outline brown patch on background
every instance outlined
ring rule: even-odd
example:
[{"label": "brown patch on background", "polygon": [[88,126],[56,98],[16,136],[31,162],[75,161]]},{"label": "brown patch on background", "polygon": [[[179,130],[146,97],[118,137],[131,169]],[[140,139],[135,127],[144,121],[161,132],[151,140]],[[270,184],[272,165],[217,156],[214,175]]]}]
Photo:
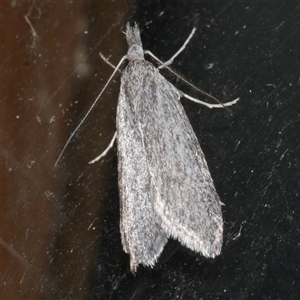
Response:
[{"label": "brown patch on background", "polygon": [[[12,299],[69,298],[84,299],[88,298],[89,288],[93,279],[93,260],[96,256],[98,248],[97,231],[91,230],[91,225],[101,224],[101,205],[97,192],[99,188],[98,178],[83,178],[81,182],[79,172],[86,167],[88,149],[74,147],[66,152],[64,160],[58,168],[54,169],[54,163],[74,126],[68,126],[70,116],[78,124],[80,120],[73,117],[70,108],[79,95],[84,95],[89,101],[80,100],[83,104],[79,111],[76,106],[78,117],[82,117],[82,111],[86,111],[94,99],[95,90],[100,91],[103,82],[95,82],[87,88],[86,83],[78,87],[76,76],[87,79],[95,78],[92,67],[79,59],[86,53],[87,37],[84,32],[92,25],[86,12],[106,16],[104,26],[99,20],[97,33],[100,39],[107,31],[110,16],[112,23],[123,8],[125,1],[106,2],[99,1],[91,11],[89,5],[94,2],[64,1],[31,2],[6,1],[1,3],[1,23],[2,31],[0,44],[2,45],[1,70],[1,190],[1,232],[0,241],[1,299]],[[102,125],[113,134],[113,118]],[[121,41],[123,39],[120,26],[114,29]],[[105,48],[98,49],[93,57],[101,50],[109,49],[109,40],[107,39]],[[90,135],[85,138],[93,140],[100,137],[98,132],[97,137]],[[114,47],[120,52],[114,53],[114,57],[121,57],[120,49]],[[110,74],[111,68],[107,66],[102,68]],[[99,171],[106,175],[108,166]],[[77,158],[72,160],[73,154],[79,151]],[[86,197],[86,189],[89,189],[89,198]]]}]

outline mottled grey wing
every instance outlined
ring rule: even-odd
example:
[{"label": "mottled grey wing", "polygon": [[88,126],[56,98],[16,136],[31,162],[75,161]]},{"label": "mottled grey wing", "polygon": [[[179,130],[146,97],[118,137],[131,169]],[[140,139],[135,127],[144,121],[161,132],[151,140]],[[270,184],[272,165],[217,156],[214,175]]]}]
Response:
[{"label": "mottled grey wing", "polygon": [[[217,194],[202,151],[184,110],[179,100],[180,94],[176,88],[160,75],[151,63],[145,61],[137,64],[131,63],[127,68],[134,67],[135,75],[130,78],[130,89],[127,89],[128,96],[131,100],[132,109],[135,113],[135,123],[130,125],[138,129],[142,138],[138,145],[139,158],[142,159],[143,172],[147,171],[150,175],[150,187],[143,186],[151,192],[147,196],[148,201],[152,204],[164,230],[168,236],[176,238],[187,247],[208,257],[213,257],[219,254],[221,250],[223,234],[223,223],[221,209],[221,202]],[[141,169],[137,167],[136,173]]]},{"label": "mottled grey wing", "polygon": [[123,72],[118,105],[117,110],[117,131],[118,153],[118,168],[121,212],[120,227],[123,247],[124,251],[130,255],[130,265],[132,271],[136,271],[137,266],[141,263],[146,266],[153,266],[162,251],[164,246],[167,241],[167,236],[161,227],[160,221],[155,213],[151,199],[150,188],[151,185],[148,167],[148,160],[146,151],[143,145],[143,138],[139,129],[138,123],[139,117],[137,118],[131,93],[128,93],[132,82],[128,84],[133,70],[127,67]]}]

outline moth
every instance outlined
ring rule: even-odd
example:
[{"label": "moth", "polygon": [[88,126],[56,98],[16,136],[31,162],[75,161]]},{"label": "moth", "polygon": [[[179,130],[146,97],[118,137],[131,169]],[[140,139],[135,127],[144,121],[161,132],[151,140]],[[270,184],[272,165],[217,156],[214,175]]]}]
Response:
[{"label": "moth", "polygon": [[123,248],[130,257],[130,266],[132,271],[136,271],[138,265],[153,266],[160,255],[169,237],[175,238],[186,247],[207,257],[214,257],[220,254],[223,237],[223,224],[220,199],[217,193],[203,153],[192,127],[180,102],[180,98],[184,95],[160,74],[158,69],[150,62],[145,60],[138,26],[131,27],[127,23],[126,37],[129,49],[127,54],[128,64],[122,74],[116,121],[117,127],[118,166],[121,216],[120,225]]},{"label": "moth", "polygon": [[[209,107],[221,108],[235,104],[239,99],[223,104],[208,104],[185,94],[176,88],[159,73],[159,69],[150,62],[145,60],[144,53],[149,54],[161,64],[160,68],[169,66],[173,60],[185,47],[195,32],[195,28],[179,51],[168,61],[163,63],[150,52],[143,50],[139,29],[136,23],[133,27],[127,24],[126,35],[128,46],[127,55],[122,58],[108,82],[127,58],[128,64],[122,73],[116,120],[117,130],[108,148],[99,156],[90,163],[93,163],[105,155],[117,138],[119,187],[120,195],[120,227],[123,250],[130,255],[130,267],[132,272],[136,272],[138,265],[153,267],[158,259],[169,237],[176,239],[183,245],[196,252],[200,253],[205,257],[214,257],[220,254],[223,240],[223,222],[221,208],[222,204],[214,186],[205,158],[195,134],[180,101],[181,96]],[[92,109],[106,87],[107,83],[88,112]],[[85,117],[76,129],[83,123]]]}]

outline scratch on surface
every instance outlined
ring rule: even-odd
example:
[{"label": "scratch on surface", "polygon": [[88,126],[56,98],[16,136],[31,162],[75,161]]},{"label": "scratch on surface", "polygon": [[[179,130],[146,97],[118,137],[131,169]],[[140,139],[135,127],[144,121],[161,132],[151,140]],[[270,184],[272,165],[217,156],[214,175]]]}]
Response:
[{"label": "scratch on surface", "polygon": [[275,29],[276,32],[285,22],[286,21],[282,21]]},{"label": "scratch on surface", "polygon": [[35,1],[33,1],[33,2],[29,10],[29,11],[24,17],[26,21],[30,28],[32,35],[33,41],[32,45],[32,49],[35,51],[37,47],[37,42],[39,38],[39,37],[30,20],[29,17],[34,4],[35,4]]},{"label": "scratch on surface", "polygon": [[233,240],[234,240],[238,239],[241,235],[242,226],[241,224],[239,231],[232,239]]},{"label": "scratch on surface", "polygon": [[28,264],[27,260],[24,259],[23,256],[22,256],[15,250],[14,250],[12,246],[11,246],[7,243],[0,237],[0,244],[6,249],[15,257],[19,260],[25,265],[28,267],[29,264]]},{"label": "scratch on surface", "polygon": [[[270,56],[273,56],[287,41],[288,40],[289,40],[298,29],[298,26],[281,44],[272,52]],[[239,88],[239,89],[248,82],[250,78],[253,78],[251,77],[259,71],[257,70],[260,70],[266,63],[266,61],[265,61],[255,70],[257,71],[254,71],[252,75],[247,77],[244,82],[243,82]],[[276,30],[286,21],[284,21],[274,30]]]},{"label": "scratch on surface", "polygon": [[271,86],[275,88],[277,87],[273,84],[266,84],[266,86]]}]

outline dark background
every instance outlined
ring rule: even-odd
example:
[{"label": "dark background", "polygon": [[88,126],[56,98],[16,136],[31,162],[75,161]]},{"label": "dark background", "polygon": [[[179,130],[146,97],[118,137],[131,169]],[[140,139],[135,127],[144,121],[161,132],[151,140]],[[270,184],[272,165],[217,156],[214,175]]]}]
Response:
[{"label": "dark background", "polygon": [[[119,1],[1,1],[1,161],[1,299],[299,299],[300,295],[300,235],[299,229],[300,111],[299,106],[300,77],[299,66],[300,5],[298,1]],[[240,101],[230,110],[210,110],[184,99],[182,102],[201,145],[222,202],[225,231],[222,254],[214,260],[208,260],[182,246],[176,241],[170,241],[154,269],[139,267],[135,276],[129,271],[129,258],[122,250],[119,228],[119,201],[117,179],[117,155],[115,146],[103,160],[93,165],[87,164],[106,148],[115,131],[115,115],[121,75],[117,74],[97,105],[68,146],[56,169],[53,165],[68,138],[79,123],[113,71],[99,56],[100,51],[115,64],[126,54],[125,23],[135,21],[141,26],[143,46],[163,60],[169,59],[181,46],[195,25],[197,32],[183,53],[175,60],[173,67],[196,85],[224,102],[240,97]],[[202,96],[163,70],[162,74],[181,90],[204,101]]]}]

